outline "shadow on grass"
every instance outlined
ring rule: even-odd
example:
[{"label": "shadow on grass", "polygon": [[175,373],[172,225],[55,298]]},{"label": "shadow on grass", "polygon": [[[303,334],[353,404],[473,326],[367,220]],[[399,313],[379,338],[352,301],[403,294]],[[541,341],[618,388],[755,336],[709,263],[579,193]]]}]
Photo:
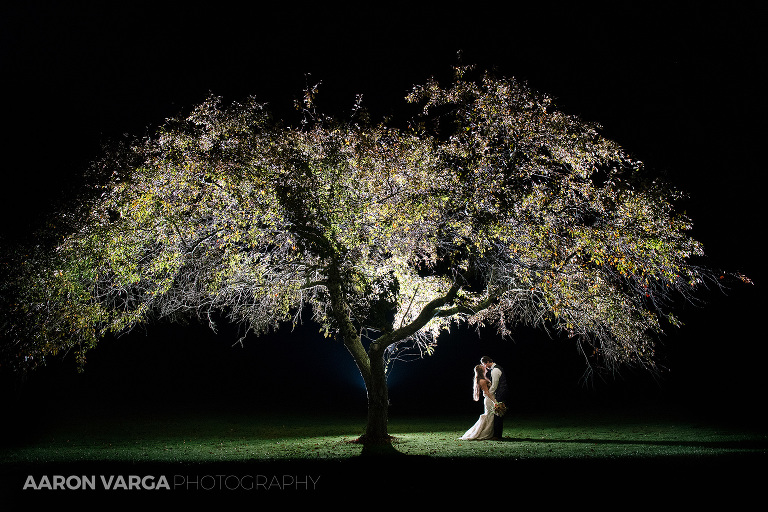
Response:
[{"label": "shadow on grass", "polygon": [[761,450],[768,454],[768,440],[757,440],[753,439],[724,441],[700,441],[666,440],[620,439],[602,439],[586,438],[564,439],[517,437],[504,437],[500,442],[505,442],[551,444],[576,444],[599,445],[634,445],[687,448],[699,448],[709,450]]}]

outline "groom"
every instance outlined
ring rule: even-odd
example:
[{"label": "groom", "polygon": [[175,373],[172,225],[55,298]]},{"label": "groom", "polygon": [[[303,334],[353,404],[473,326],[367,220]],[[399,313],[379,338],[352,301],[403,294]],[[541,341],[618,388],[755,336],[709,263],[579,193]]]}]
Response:
[{"label": "groom", "polygon": [[[486,368],[486,377],[491,381],[491,385],[489,391],[495,395],[497,402],[504,402],[507,392],[506,375],[502,368],[495,364],[490,357],[483,356],[480,361]],[[494,428],[493,439],[498,440],[502,440],[503,426],[503,417],[494,415]]]}]

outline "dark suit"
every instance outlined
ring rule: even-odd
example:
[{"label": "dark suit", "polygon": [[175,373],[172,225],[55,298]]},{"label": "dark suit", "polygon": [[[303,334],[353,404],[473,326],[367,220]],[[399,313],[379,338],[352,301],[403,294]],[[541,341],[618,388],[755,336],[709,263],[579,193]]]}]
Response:
[{"label": "dark suit", "polygon": [[[491,382],[491,386],[493,386],[493,382],[492,371],[495,369],[501,372],[498,378],[498,382],[494,394],[497,402],[504,402],[507,394],[507,389],[506,376],[504,370],[498,365],[494,365],[494,367],[486,372],[486,378]],[[494,437],[501,439],[503,432],[503,417],[499,416],[494,416]]]}]

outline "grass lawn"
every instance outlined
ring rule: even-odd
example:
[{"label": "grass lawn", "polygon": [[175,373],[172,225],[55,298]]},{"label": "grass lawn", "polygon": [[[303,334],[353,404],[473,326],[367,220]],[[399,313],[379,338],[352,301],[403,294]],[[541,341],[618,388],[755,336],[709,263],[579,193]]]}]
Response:
[{"label": "grass lawn", "polygon": [[[552,491],[549,500],[563,497],[560,491],[623,494],[648,498],[675,491],[690,498],[692,492],[703,499],[719,489],[717,496],[738,500],[757,490],[765,476],[766,435],[758,430],[648,414],[564,414],[549,416],[523,415],[506,418],[504,441],[459,441],[459,436],[477,419],[472,417],[391,417],[390,426],[394,450],[372,454],[353,442],[364,428],[364,418],[350,415],[253,414],[224,412],[141,411],[134,414],[93,413],[60,417],[8,434],[0,453],[2,493],[25,497],[84,495],[84,489],[21,490],[31,475],[36,485],[44,485],[56,475],[152,475],[153,481],[164,474],[172,495],[191,498],[216,491],[239,493],[261,491],[260,498],[280,491],[280,498],[343,495],[357,489],[428,496],[443,491],[478,493],[484,478],[493,474],[502,476],[500,486],[516,493]],[[132,497],[149,494],[146,488],[124,491]],[[73,487],[83,483],[74,477],[68,484]],[[221,475],[231,475],[228,481],[221,480]],[[308,494],[307,485],[315,488]]]},{"label": "grass lawn", "polygon": [[[131,415],[95,414],[58,419],[36,432],[27,432],[25,438],[0,449],[1,464],[38,464],[67,462],[190,463],[319,460],[344,460],[361,455],[362,447],[352,442],[364,430],[365,418],[337,415],[235,414],[211,412],[156,412]],[[685,457],[704,458],[734,455],[765,455],[767,437],[756,430],[653,415],[584,413],[550,417],[529,415],[507,418],[503,442],[458,440],[475,419],[468,417],[392,417],[389,426],[390,433],[395,437],[393,445],[400,454],[445,459],[590,459],[597,458],[620,459]]]}]

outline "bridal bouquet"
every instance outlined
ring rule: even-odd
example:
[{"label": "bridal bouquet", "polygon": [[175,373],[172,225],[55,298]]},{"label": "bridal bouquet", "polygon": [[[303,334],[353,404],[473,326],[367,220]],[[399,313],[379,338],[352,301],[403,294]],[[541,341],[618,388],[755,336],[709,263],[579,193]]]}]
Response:
[{"label": "bridal bouquet", "polygon": [[497,402],[494,406],[494,414],[500,417],[504,415],[506,411],[506,407],[503,402]]}]

